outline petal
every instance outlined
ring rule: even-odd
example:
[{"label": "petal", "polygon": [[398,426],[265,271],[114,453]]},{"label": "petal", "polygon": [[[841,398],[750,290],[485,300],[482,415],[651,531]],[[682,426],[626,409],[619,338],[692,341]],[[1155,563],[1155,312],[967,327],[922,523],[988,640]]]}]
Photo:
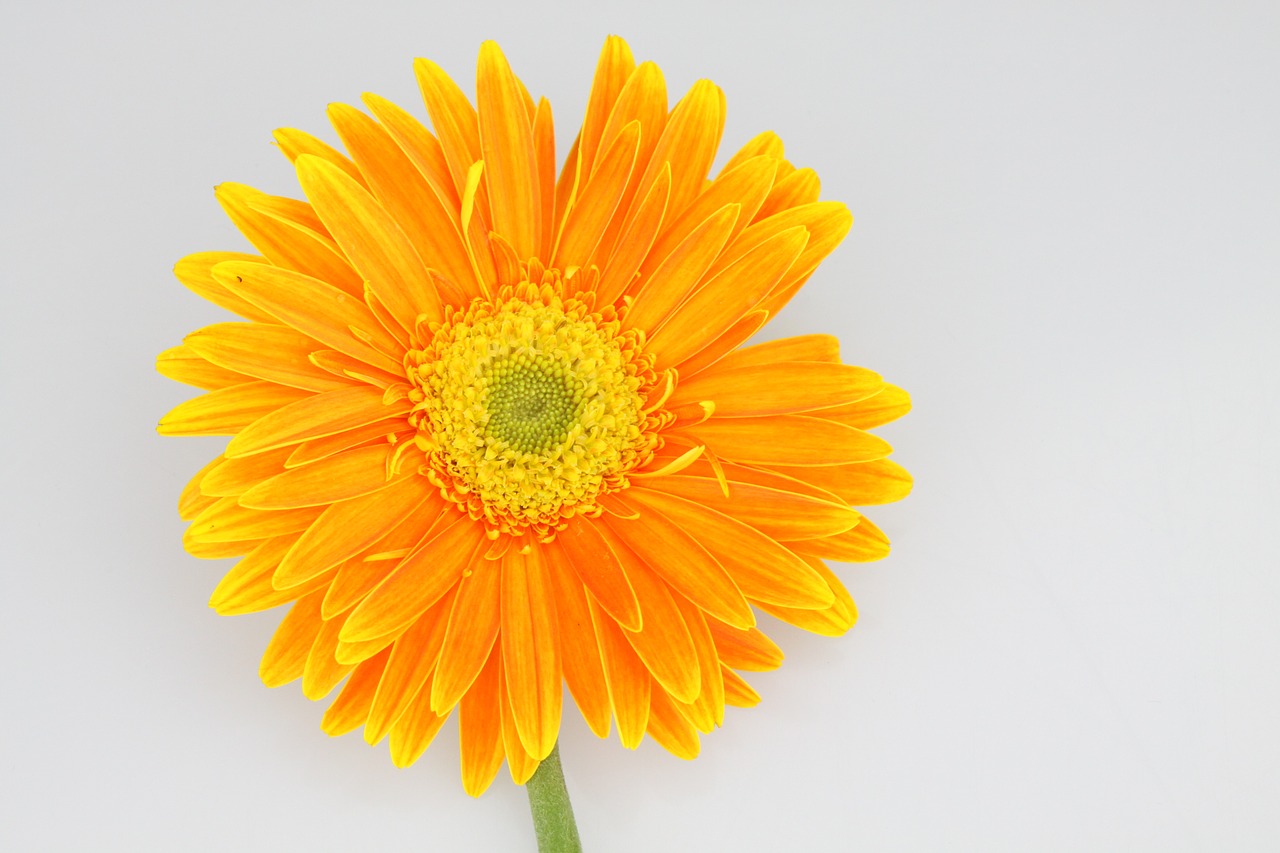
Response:
[{"label": "petal", "polygon": [[391,652],[388,648],[356,667],[340,694],[326,711],[321,722],[321,728],[326,734],[335,737],[348,733],[365,724],[380,680]]},{"label": "petal", "polygon": [[880,392],[873,396],[850,405],[822,412],[819,416],[861,429],[870,429],[895,420],[909,412],[911,408],[911,399],[907,392],[896,386],[885,384]]},{"label": "petal", "polygon": [[[390,634],[411,624],[464,577],[464,572],[476,570],[476,553],[483,543],[483,527],[460,514],[444,509],[449,514],[427,539],[399,563],[394,570],[353,611],[343,636],[344,641],[359,642]],[[475,587],[474,583],[463,586]]]},{"label": "petal", "polygon": [[228,457],[248,455],[364,426],[393,416],[407,414],[412,404],[406,399],[395,400],[388,404],[383,402],[384,395],[380,389],[367,386],[354,386],[307,396],[260,417],[237,434],[229,443],[225,452]]},{"label": "petal", "polygon": [[584,118],[579,145],[579,155],[584,175],[591,174],[597,150],[601,147],[604,129],[620,93],[635,69],[635,63],[630,48],[622,38],[612,35],[607,37],[598,60]]},{"label": "petal", "polygon": [[637,600],[624,568],[609,543],[603,536],[600,521],[578,517],[570,520],[564,530],[560,531],[552,548],[562,552],[568,564],[602,607],[623,627],[634,630],[641,626],[641,614]]},{"label": "petal", "polygon": [[611,709],[600,652],[591,618],[586,590],[560,550],[553,545],[542,546],[555,601],[561,664],[565,682],[590,729],[600,738],[608,738]]},{"label": "petal", "polygon": [[[502,565],[497,561],[479,559],[473,546],[470,552],[471,564],[462,574],[432,687],[432,706],[439,713],[457,704],[471,687],[494,648],[501,624],[501,587]],[[477,524],[464,522],[467,526],[479,528]]]},{"label": "petal", "polygon": [[499,686],[499,709],[501,717],[502,741],[504,751],[513,782],[518,785],[526,784],[541,762],[528,753],[520,739],[505,673],[505,659],[500,669]]},{"label": "petal", "polygon": [[303,155],[312,155],[324,160],[339,168],[358,184],[365,185],[365,178],[360,169],[348,157],[317,138],[300,130],[289,128],[280,128],[273,132],[273,137],[292,165]]},{"label": "petal", "polygon": [[787,209],[817,202],[820,195],[820,182],[814,170],[806,168],[794,171],[775,183],[754,219],[763,219]]},{"label": "petal", "polygon": [[460,196],[454,184],[443,149],[438,139],[414,117],[396,104],[371,93],[363,93],[362,100],[429,184],[447,210],[456,211],[460,209]]},{"label": "petal", "polygon": [[471,264],[461,237],[458,207],[447,208],[443,200],[387,131],[355,108],[341,104],[332,104],[328,111],[331,122],[368,181],[373,196],[405,234],[426,266],[436,269],[452,281],[467,287],[475,287]]},{"label": "petal", "polygon": [[788,476],[803,480],[835,494],[851,505],[860,506],[884,504],[900,500],[910,493],[913,483],[911,474],[892,460],[882,459],[869,462],[844,465],[798,468],[778,467],[774,469]]},{"label": "petal", "polygon": [[304,668],[302,680],[302,689],[304,696],[314,701],[327,696],[351,670],[353,665],[339,661],[335,656],[345,615],[341,615],[324,622],[311,648]]},{"label": "petal", "polygon": [[553,260],[553,265],[563,269],[587,264],[611,220],[626,189],[633,169],[640,140],[640,127],[638,122],[632,122],[617,136],[601,158],[600,165],[570,208]]},{"label": "petal", "polygon": [[197,354],[217,365],[248,376],[310,391],[332,390],[350,385],[310,363],[308,356],[320,345],[313,339],[287,326],[261,323],[221,323],[200,329],[184,338],[184,344]]},{"label": "petal", "polygon": [[651,185],[664,162],[670,162],[672,171],[671,210],[680,211],[701,191],[719,145],[725,121],[725,96],[718,86],[708,80],[699,80],[675,106],[649,161],[649,168],[640,182],[641,193]]},{"label": "petal", "polygon": [[488,788],[501,767],[504,755],[502,740],[499,686],[501,681],[500,654],[496,650],[488,658],[471,689],[462,698],[459,710],[459,733],[463,788],[471,796],[478,797]]},{"label": "petal", "polygon": [[716,646],[717,654],[724,664],[734,669],[750,671],[771,671],[781,666],[784,658],[782,650],[758,628],[737,629],[714,620],[707,624]]},{"label": "petal", "polygon": [[321,512],[315,508],[309,508],[274,511],[263,511],[241,507],[234,498],[223,498],[193,519],[187,535],[193,539],[204,542],[230,542],[263,539],[306,530]]},{"label": "petal", "polygon": [[736,707],[748,708],[756,706],[761,700],[759,694],[744,680],[732,670],[726,667],[722,667],[726,693],[726,704]]},{"label": "petal", "polygon": [[736,369],[752,366],[794,361],[840,363],[838,338],[820,333],[783,338],[743,348],[727,356],[719,365],[724,369]]},{"label": "petal", "polygon": [[185,345],[166,349],[158,355],[156,361],[156,368],[159,373],[167,378],[205,390],[211,390],[247,382],[251,379],[244,375],[213,364]]},{"label": "petal", "polygon": [[248,319],[271,322],[273,318],[254,305],[227,290],[212,277],[212,268],[218,264],[227,261],[262,262],[266,260],[260,256],[234,252],[204,252],[185,256],[174,267],[175,277],[188,289],[210,302]]},{"label": "petal", "polygon": [[433,511],[437,513],[443,510],[443,501],[426,477],[409,477],[384,490],[362,497],[329,506],[301,537],[282,561],[273,581],[277,588],[283,589],[303,583],[363,551],[411,514],[422,514],[423,518]]},{"label": "petal", "polygon": [[695,288],[716,259],[726,243],[739,213],[738,204],[727,204],[705,220],[678,246],[671,252],[657,269],[642,282],[629,310],[622,318],[622,328],[656,329],[682,303]]},{"label": "petal", "polygon": [[555,607],[547,568],[537,548],[525,555],[512,548],[502,560],[501,596],[501,642],[506,684],[514,724],[524,749],[536,761],[544,759],[555,745],[560,726],[562,689]]},{"label": "petal", "polygon": [[241,615],[269,609],[295,600],[316,590],[325,588],[332,578],[332,573],[325,573],[304,584],[285,590],[277,590],[272,585],[271,579],[280,561],[297,538],[290,534],[263,541],[252,551],[238,562],[223,578],[213,592],[209,604],[220,616]]},{"label": "petal", "polygon": [[610,516],[604,517],[613,533],[656,573],[677,590],[709,613],[725,622],[743,627],[754,624],[754,617],[740,590],[719,563],[686,531],[659,512],[647,508],[636,519],[625,520]]},{"label": "petal", "polygon": [[381,303],[386,306],[399,324],[406,330],[414,328],[419,314],[425,315],[428,321],[437,322],[443,319],[443,309],[434,285],[414,248],[390,214],[365,190],[336,167],[314,157],[304,156],[297,161],[298,180],[321,219]]},{"label": "petal", "polygon": [[396,446],[412,434],[413,430],[403,418],[392,418],[379,421],[339,433],[314,439],[286,448],[289,452],[284,466],[290,468],[299,467],[348,449],[368,443],[386,443]]},{"label": "petal", "polygon": [[714,418],[752,417],[813,411],[855,402],[875,394],[882,386],[881,376],[871,371],[850,365],[815,362],[777,362],[734,368],[719,366],[680,382],[666,404],[670,409],[685,403],[711,401],[715,403]]},{"label": "petal", "polygon": [[260,664],[259,675],[264,684],[269,687],[281,686],[301,677],[311,648],[323,624],[320,615],[320,606],[323,596],[323,590],[317,590],[299,599],[291,608],[274,633],[265,651]]},{"label": "petal", "polygon": [[804,249],[809,233],[798,227],[783,232],[757,246],[709,280],[677,310],[649,340],[647,350],[653,353],[659,366],[677,364],[697,352],[717,337],[720,331],[727,328],[747,313],[763,298],[791,267]]},{"label": "petal", "polygon": [[856,527],[835,536],[796,543],[797,552],[818,557],[846,562],[867,562],[879,560],[887,556],[890,550],[890,544],[886,535],[877,527],[864,517]]},{"label": "petal", "polygon": [[477,105],[482,159],[485,161],[493,228],[511,243],[521,260],[536,256],[540,244],[541,208],[537,165],[534,150],[531,124],[525,110],[519,85],[503,53],[494,41],[486,41],[481,45],[477,78]]},{"label": "petal", "polygon": [[689,434],[712,447],[718,455],[741,463],[761,465],[818,466],[868,461],[887,457],[893,449],[884,440],[870,433],[817,417],[802,415],[779,415],[765,417],[713,418],[688,429]]},{"label": "petal", "polygon": [[[459,198],[467,182],[467,176],[472,164],[482,158],[477,115],[466,96],[451,78],[433,62],[421,58],[414,61],[414,70],[432,124],[439,139]],[[480,205],[482,210],[488,211],[487,197]]]},{"label": "petal", "polygon": [[775,159],[781,159],[784,155],[784,149],[782,141],[773,131],[764,131],[751,139],[727,161],[720,174],[724,175],[748,160],[760,156],[768,156]]},{"label": "petal", "polygon": [[694,701],[700,690],[700,675],[696,648],[667,584],[627,549],[623,548],[629,562],[629,572],[639,600],[643,619],[643,628],[638,631],[623,630],[624,635],[647,668],[663,689],[682,701]]},{"label": "petal", "polygon": [[281,321],[329,347],[384,370],[401,373],[403,348],[380,328],[379,321],[361,301],[324,282],[287,270],[262,264],[230,262],[219,265],[214,272],[214,277],[230,291],[259,306]]},{"label": "petal", "polygon": [[778,607],[761,603],[760,608],[771,615],[804,630],[824,636],[840,636],[847,632],[857,621],[857,608],[845,587],[825,565],[821,560],[810,557],[808,560],[814,569],[822,574],[827,580],[835,596],[835,600],[830,608],[823,610],[801,610]]},{"label": "petal", "polygon": [[740,521],[701,504],[661,492],[636,489],[631,497],[637,504],[654,509],[691,534],[721,565],[747,598],[793,607],[823,608],[831,604],[831,595],[824,580],[801,559],[769,537]]},{"label": "petal", "polygon": [[680,758],[688,760],[696,758],[700,751],[700,742],[697,732],[664,691],[655,687],[650,694],[650,712],[645,731],[667,751]]},{"label": "petal", "polygon": [[312,396],[309,392],[261,381],[253,381],[214,390],[178,405],[160,420],[157,430],[162,436],[234,435],[261,418],[290,404]]},{"label": "petal", "polygon": [[697,697],[690,703],[681,702],[679,697],[672,694],[671,698],[684,715],[699,730],[708,733],[724,723],[725,705],[724,688],[720,662],[713,639],[708,627],[708,619],[696,606],[682,597],[677,597],[676,601],[694,645],[699,671],[700,688]]},{"label": "petal", "polygon": [[648,480],[633,487],[633,491],[655,490],[680,497],[730,516],[781,542],[835,535],[853,527],[861,517],[856,511],[842,504],[824,500],[796,492],[749,483],[730,481],[730,494],[726,498],[716,478],[680,474]]},{"label": "petal", "polygon": [[658,233],[667,209],[670,186],[670,169],[668,165],[661,172],[639,205],[628,214],[615,250],[607,263],[603,265],[602,278],[597,286],[598,304],[612,304],[631,286]]},{"label": "petal", "polygon": [[636,749],[642,741],[648,718],[652,677],[623,634],[622,629],[601,609],[591,601],[589,606],[597,640],[600,650],[610,702],[616,720],[621,741],[626,748]]},{"label": "petal", "polygon": [[240,496],[240,505],[261,510],[324,505],[375,492],[390,485],[385,468],[392,449],[389,444],[346,451],[310,465],[287,470],[255,486]]},{"label": "petal", "polygon": [[[454,598],[452,590],[419,618],[393,645],[389,662],[374,699],[366,725],[365,738],[368,743],[375,744],[394,727],[417,699],[428,684],[437,664]],[[421,701],[429,708],[429,692]]]}]

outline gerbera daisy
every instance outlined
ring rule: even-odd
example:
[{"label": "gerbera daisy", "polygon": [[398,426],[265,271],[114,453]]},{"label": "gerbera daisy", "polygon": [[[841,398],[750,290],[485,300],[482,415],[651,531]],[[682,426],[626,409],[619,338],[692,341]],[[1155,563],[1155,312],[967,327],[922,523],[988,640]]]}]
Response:
[{"label": "gerbera daisy", "polygon": [[396,765],[413,764],[456,709],[464,789],[478,796],[506,762],[516,783],[524,783],[556,746],[564,682],[592,731],[635,749],[646,734],[676,755],[691,759],[730,705],[751,706],[760,699],[739,673],[777,668],[783,653],[756,625],[757,610],[819,634],[841,635],[857,618],[852,598],[823,561],[871,561],[887,554],[888,539],[853,507],[897,500],[911,487],[885,441],[867,431],[908,411],[908,396],[867,369],[841,364],[835,338],[809,335],[744,346],[792,297],[851,227],[845,205],[820,199],[816,174],[787,162],[778,136],[766,132],[749,141],[710,179],[726,115],[721,89],[701,80],[670,110],[662,72],[610,37],[599,60],[583,124],[557,177],[551,106],[530,96],[493,42],[481,47],[475,105],[436,65],[421,59],[414,66],[434,132],[388,100],[365,95],[368,112],[334,104],[328,113],[346,154],[299,130],[277,130],[275,140],[296,169],[305,202],[223,183],[216,198],[259,254],[200,252],[177,263],[176,276],[194,292],[246,319],[201,328],[158,357],[160,373],[208,392],[177,406],[158,425],[165,435],[231,435],[225,451],[194,476],[180,498],[187,551],[201,558],[241,557],[211,597],[217,613],[238,614],[289,605],[259,669],[269,687],[301,679],[304,695],[320,700],[345,682],[321,724],[333,736],[362,727],[371,745],[387,738]]}]

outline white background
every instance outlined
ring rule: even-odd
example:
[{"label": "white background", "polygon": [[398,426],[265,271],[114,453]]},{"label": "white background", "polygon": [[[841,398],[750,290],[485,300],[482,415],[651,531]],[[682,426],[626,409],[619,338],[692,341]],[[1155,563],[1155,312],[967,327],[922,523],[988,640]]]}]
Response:
[{"label": "white background", "polygon": [[780,672],[755,678],[764,703],[731,714],[694,763],[594,739],[574,713],[566,719],[562,749],[588,851],[1266,850],[1280,847],[1280,610],[1278,321],[1280,7],[1273,2],[851,3],[464,3],[26,3],[5,0],[0,12],[2,308],[0,314],[2,469],[0,847],[9,850],[533,851],[524,795],[504,774],[479,802],[462,794],[452,724],[417,766],[401,772],[356,734],[332,741],[317,729],[324,706],[258,684],[256,664],[278,615],[217,618],[205,603],[224,566],[184,555],[175,496],[220,442],[158,438],[154,422],[191,392],[153,373],[153,354],[222,315],[173,281],[170,266],[188,251],[243,248],[210,191],[223,179],[297,195],[288,163],[268,144],[273,127],[295,126],[329,137],[324,107],[373,90],[422,113],[410,60],[429,55],[471,89],[479,41],[495,37],[531,89],[553,100],[562,147],[580,120],[600,43],[612,31],[665,70],[674,97],[703,75],[723,85],[730,105],[724,155],[762,128],[780,132],[794,161],[818,169],[826,197],[847,201],[857,217],[853,233],[768,334],[838,333],[847,360],[874,368],[914,392],[916,411],[884,432],[918,480],[909,500],[873,513],[897,546],[887,562],[843,568],[863,620],[841,641],[777,629],[789,660]]}]

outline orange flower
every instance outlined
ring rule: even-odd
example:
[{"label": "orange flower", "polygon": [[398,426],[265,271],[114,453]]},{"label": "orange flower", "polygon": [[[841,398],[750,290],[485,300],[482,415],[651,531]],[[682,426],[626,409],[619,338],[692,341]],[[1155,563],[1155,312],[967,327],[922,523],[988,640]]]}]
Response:
[{"label": "orange flower", "polygon": [[836,339],[815,334],[742,347],[793,296],[852,225],[844,204],[820,201],[817,175],[789,164],[774,133],[757,135],[708,180],[726,117],[722,91],[701,80],[671,110],[659,68],[634,62],[624,41],[610,37],[599,61],[583,125],[558,178],[550,105],[531,98],[493,42],[481,47],[476,105],[432,62],[414,66],[435,133],[381,97],[364,97],[371,116],[339,104],[328,113],[348,155],[294,129],[275,133],[308,201],[274,197],[235,183],[218,186],[216,198],[261,256],[213,251],[183,258],[175,273],[191,290],[246,319],[202,328],[158,358],[161,374],[207,390],[163,417],[163,435],[233,435],[224,452],[196,475],[180,499],[187,551],[202,558],[242,557],[212,595],[219,614],[245,613],[292,603],[262,660],[261,677],[271,687],[301,678],[304,695],[319,700],[347,680],[322,722],[332,736],[362,727],[371,745],[388,736],[395,764],[410,765],[457,708],[465,790],[482,793],[506,760],[517,784],[527,780],[558,739],[563,679],[591,729],[634,749],[647,733],[674,754],[691,759],[729,705],[751,706],[760,699],[738,672],[776,668],[782,653],[756,626],[756,609],[816,633],[841,635],[857,618],[853,601],[823,560],[874,560],[887,554],[888,540],[852,506],[897,501],[911,486],[884,441],[866,431],[908,411],[908,395],[866,369],[840,364]]}]

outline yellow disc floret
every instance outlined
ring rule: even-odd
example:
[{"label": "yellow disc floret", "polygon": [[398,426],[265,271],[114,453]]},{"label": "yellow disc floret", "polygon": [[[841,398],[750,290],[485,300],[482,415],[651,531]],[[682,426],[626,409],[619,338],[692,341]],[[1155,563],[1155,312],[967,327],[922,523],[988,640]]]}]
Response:
[{"label": "yellow disc floret", "polygon": [[573,514],[599,514],[598,496],[625,486],[625,474],[650,459],[658,440],[654,431],[660,420],[645,410],[647,400],[657,381],[649,359],[640,354],[636,334],[621,332],[614,311],[593,312],[587,301],[559,298],[554,287],[526,284],[506,289],[495,300],[477,299],[464,311],[454,311],[433,331],[430,344],[409,354],[410,375],[415,384],[412,421],[431,462],[429,473],[446,494],[496,531],[548,535]]}]

